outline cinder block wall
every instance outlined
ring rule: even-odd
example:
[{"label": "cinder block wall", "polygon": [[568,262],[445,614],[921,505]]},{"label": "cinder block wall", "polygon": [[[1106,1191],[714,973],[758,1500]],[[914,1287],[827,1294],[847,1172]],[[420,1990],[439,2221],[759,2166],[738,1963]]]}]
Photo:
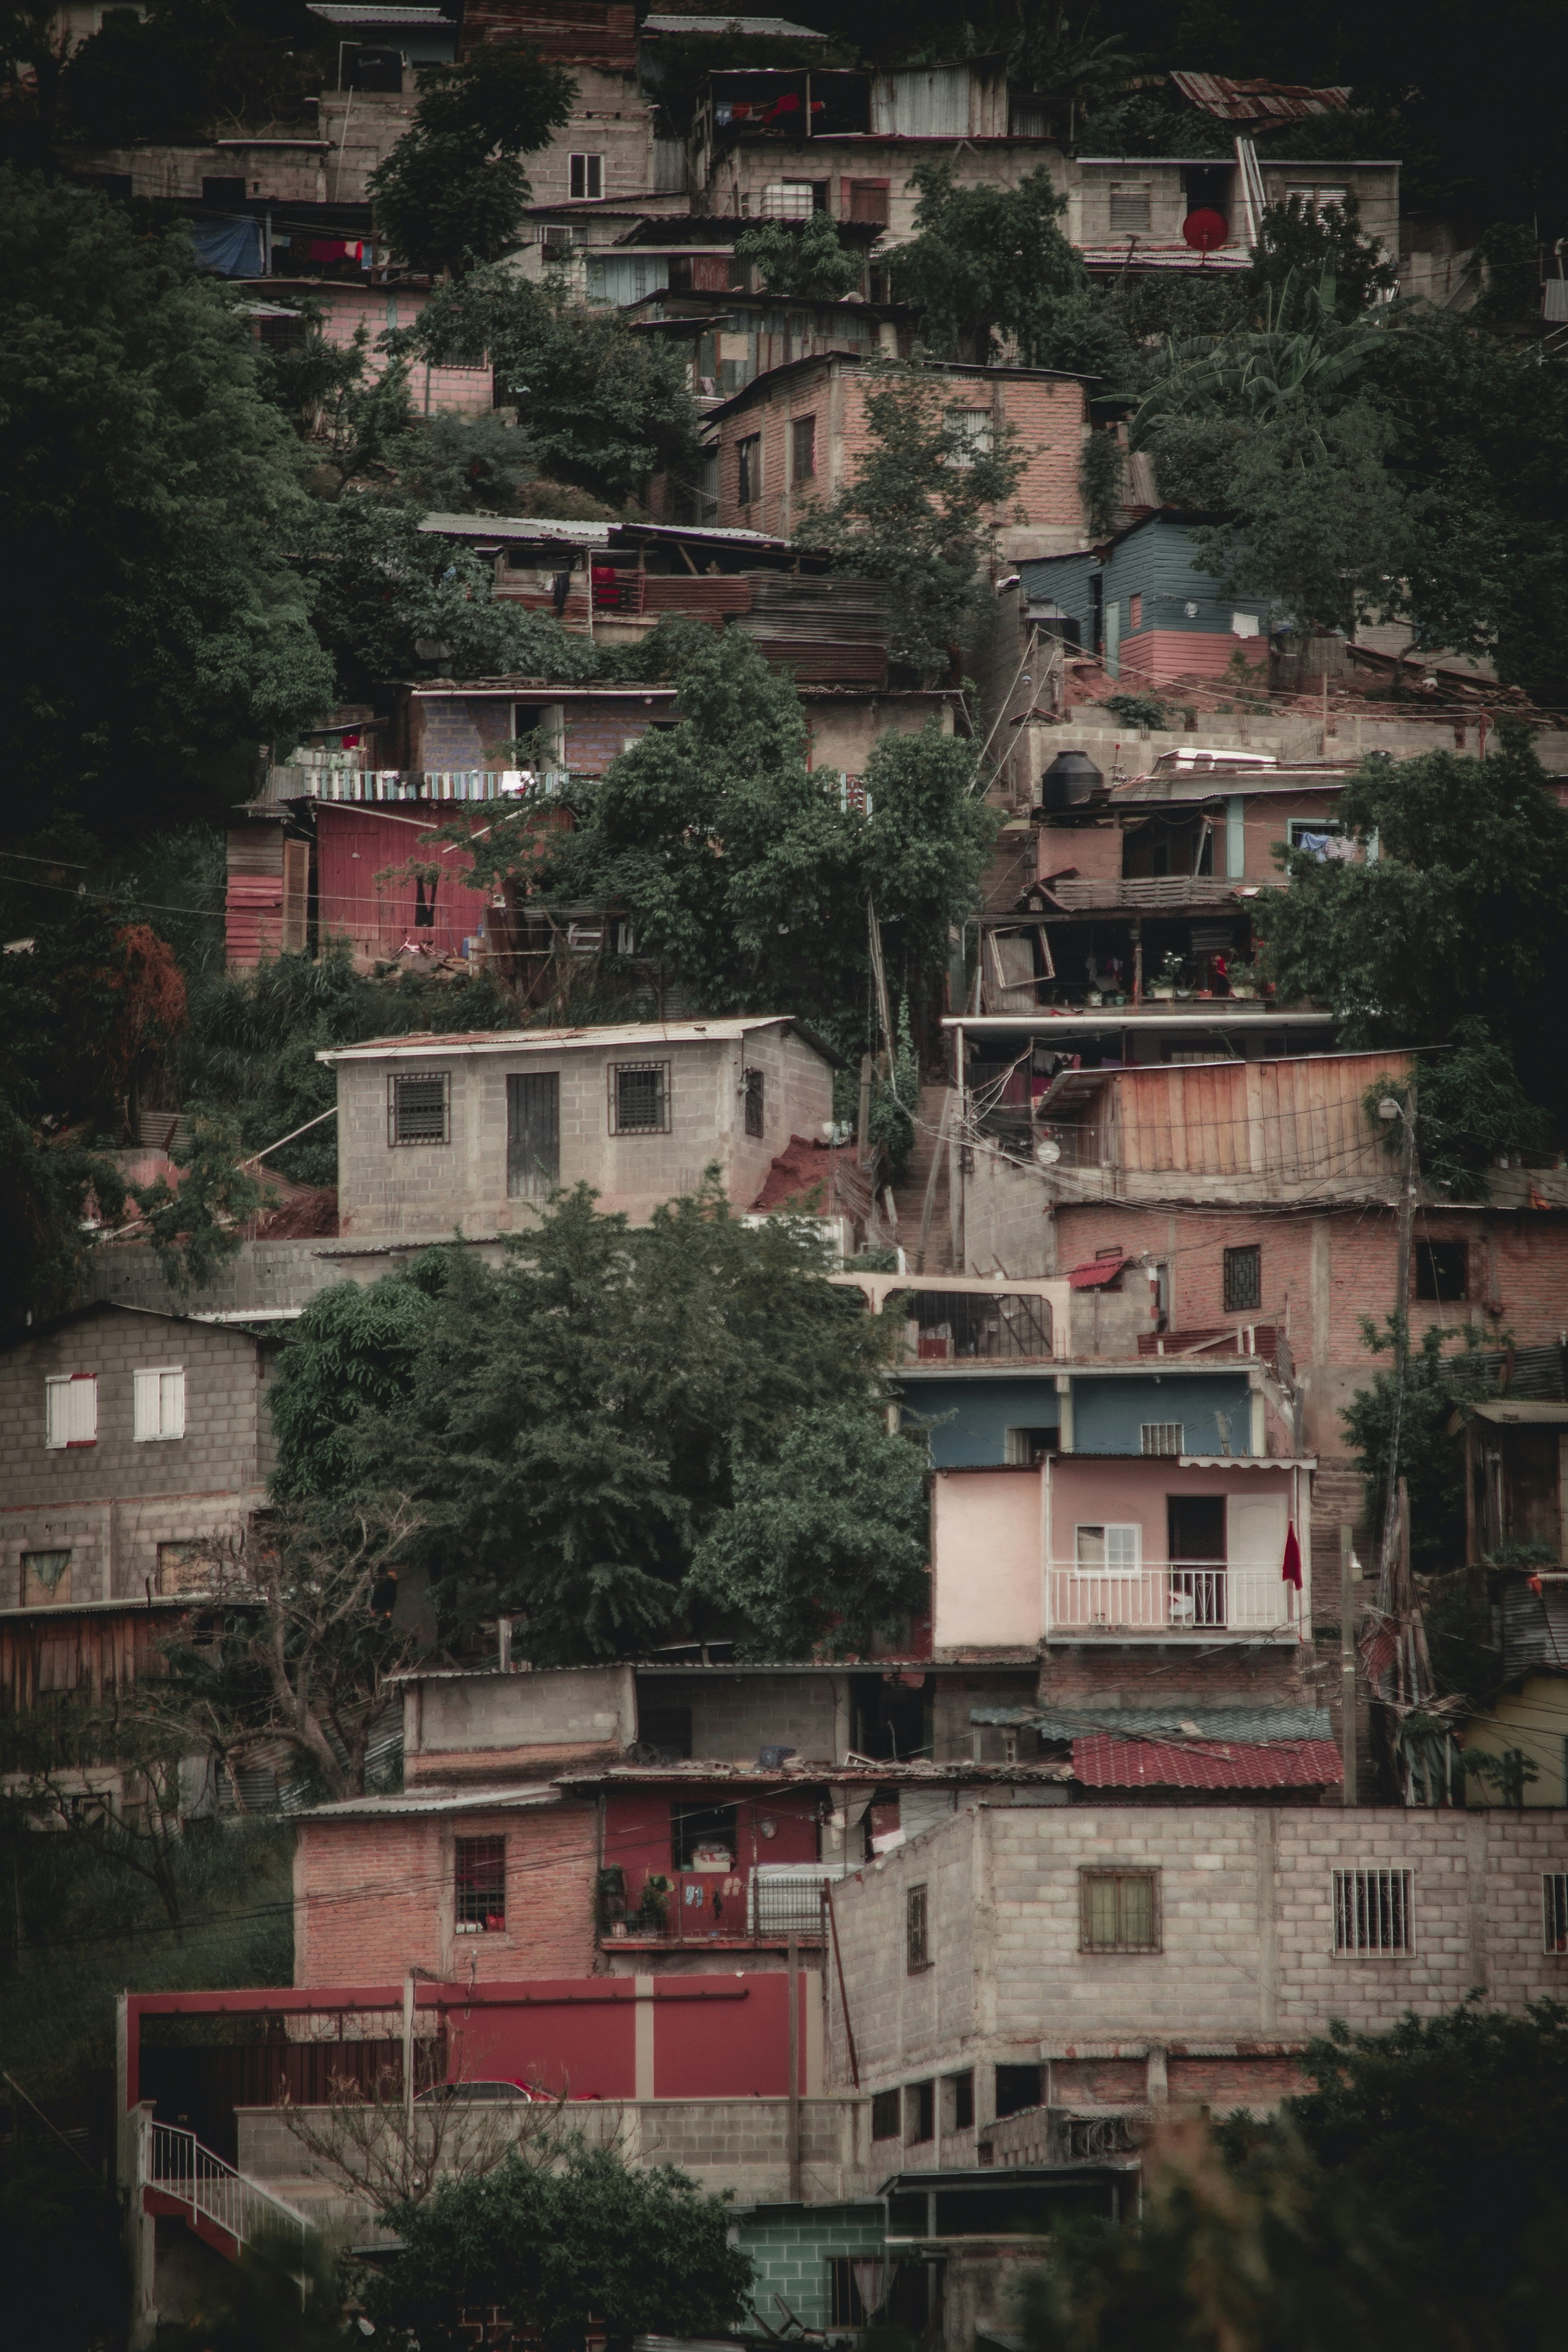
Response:
[{"label": "cinder block wall", "polygon": [[[887,1857],[835,1894],[862,2085],[874,2089],[973,2063],[979,2123],[994,2115],[994,2063],[1144,2057],[1156,2046],[1167,2066],[1169,2094],[1223,2104],[1279,2095],[1279,2066],[1336,2017],[1361,2030],[1384,2030],[1407,2011],[1436,2015],[1479,1986],[1491,2002],[1512,2009],[1568,1989],[1568,1962],[1542,1951],[1542,1874],[1568,1867],[1568,1811],[1542,1809],[1524,1816],[1381,1809],[1299,1811],[1235,1807],[998,1809],[978,1805]],[[1079,1871],[1110,1865],[1159,1872],[1163,1948],[1149,1955],[1079,1951]],[[1411,1870],[1413,1948],[1408,1954],[1365,1958],[1334,1952],[1331,1873],[1345,1866]],[[928,1888],[931,1965],[911,1975],[906,1965],[906,1895],[917,1883]],[[841,2001],[829,1983],[829,2081],[848,2078]],[[1273,2075],[1250,2071],[1266,2058]]]}]

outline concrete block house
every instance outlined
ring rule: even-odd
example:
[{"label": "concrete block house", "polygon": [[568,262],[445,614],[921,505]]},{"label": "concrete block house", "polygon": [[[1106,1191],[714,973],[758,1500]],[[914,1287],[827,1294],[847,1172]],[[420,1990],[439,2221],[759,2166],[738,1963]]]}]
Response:
[{"label": "concrete block house", "polygon": [[714,1163],[733,1206],[747,1211],[763,1190],[774,1157],[795,1137],[816,1139],[832,1118],[832,1054],[788,1018],[740,1018],[584,1029],[398,1037],[320,1054],[338,1074],[339,1223],[342,1234],[487,1237],[526,1227],[556,1187],[588,1181],[604,1208],[645,1223],[658,1203],[696,1188]]}]

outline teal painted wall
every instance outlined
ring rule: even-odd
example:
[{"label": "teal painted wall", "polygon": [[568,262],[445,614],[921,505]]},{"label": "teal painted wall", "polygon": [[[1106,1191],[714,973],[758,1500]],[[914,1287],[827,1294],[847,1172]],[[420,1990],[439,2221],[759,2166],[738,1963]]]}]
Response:
[{"label": "teal painted wall", "polygon": [[1194,526],[1160,520],[1150,520],[1114,545],[1105,561],[1103,598],[1121,604],[1122,635],[1133,633],[1130,599],[1136,593],[1143,599],[1137,629],[1230,635],[1233,613],[1242,612],[1267,620],[1268,600],[1229,594],[1214,577],[1194,568],[1200,544]]},{"label": "teal painted wall", "polygon": [[879,2200],[844,2206],[816,2208],[790,2206],[755,2209],[737,2216],[739,2246],[757,2266],[752,2299],[753,2307],[773,2329],[785,2329],[785,2317],[773,2299],[776,2291],[805,2327],[826,2328],[831,2316],[828,2262],[838,2256],[878,2258],[885,2252],[885,2209]]},{"label": "teal painted wall", "polygon": [[[1250,1392],[1247,1374],[1199,1377],[1167,1371],[1073,1381],[1074,1452],[1138,1454],[1144,1423],[1179,1422],[1184,1425],[1185,1452],[1248,1454],[1250,1450]],[[1060,1426],[1060,1402],[1053,1370],[999,1379],[976,1379],[962,1374],[903,1383],[900,1401],[905,1426],[927,1425],[932,1465],[941,1469],[1003,1465],[1006,1459],[1005,1433],[1009,1428]]]}]

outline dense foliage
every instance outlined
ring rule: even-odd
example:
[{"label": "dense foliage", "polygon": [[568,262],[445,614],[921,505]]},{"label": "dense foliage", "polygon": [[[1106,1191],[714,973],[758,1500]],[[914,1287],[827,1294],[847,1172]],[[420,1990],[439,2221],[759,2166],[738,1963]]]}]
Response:
[{"label": "dense foliage", "polygon": [[250,333],[220,291],[195,275],[185,236],[139,237],[125,214],[98,197],[0,171],[0,531],[26,555],[27,593],[12,598],[7,651],[12,685],[0,713],[0,753],[13,789],[25,788],[32,825],[68,812],[105,836],[124,839],[203,808],[215,814],[243,793],[258,743],[292,735],[331,697],[331,668],[310,626],[310,593],[289,557],[309,529],[309,507],[283,421],[257,394]]},{"label": "dense foliage", "polygon": [[[542,1664],[635,1654],[688,1620],[728,1634],[738,1605],[766,1605],[792,1655],[853,1647],[922,1602],[921,1456],[885,1429],[877,1372],[886,1341],[857,1296],[824,1285],[817,1240],[784,1223],[745,1226],[713,1187],[660,1208],[646,1230],[596,1211],[585,1187],[560,1198],[533,1231],[510,1240],[495,1272],[463,1252],[436,1252],[350,1302],[328,1291],[294,1325],[275,1381],[280,1493],[406,1497],[418,1522],[402,1556],[429,1572],[447,1629],[500,1608],[520,1617],[519,1642]],[[793,1597],[781,1589],[810,1533],[807,1483],[837,1460],[876,1513],[863,1531],[841,1531],[837,1580]],[[727,1528],[737,1509],[754,1513],[763,1486],[778,1497],[793,1491],[796,1521],[779,1528],[775,1564],[755,1563],[750,1594],[739,1591]],[[700,1576],[693,1559],[711,1538]]]},{"label": "dense foliage", "polygon": [[432,275],[458,272],[494,259],[515,245],[531,188],[519,158],[543,147],[570,117],[578,85],[563,67],[545,62],[534,48],[488,41],[478,44],[459,64],[427,66],[419,71],[420,94],[412,126],[366,183],[378,226],[403,261]]},{"label": "dense foliage", "polygon": [[752,2280],[751,2260],[729,2243],[728,2205],[670,2165],[633,2170],[617,2153],[578,2142],[548,2168],[514,2158],[480,2179],[454,2179],[421,2205],[394,2214],[399,2250],[368,2277],[362,2292],[365,2309],[395,2352],[458,2352],[472,2339],[467,2310],[493,2305],[520,2335],[525,2332],[549,2352],[580,2352],[593,2326],[618,2343],[652,2331],[681,2337],[724,2337],[740,2317]]},{"label": "dense foliage", "polygon": [[833,301],[860,289],[864,266],[856,252],[843,244],[832,216],[826,212],[813,212],[805,222],[760,221],[744,229],[735,242],[735,259],[757,267],[767,293]]},{"label": "dense foliage", "polygon": [[1441,2343],[1461,2352],[1543,2352],[1561,2342],[1559,2236],[1568,2186],[1568,2011],[1546,2002],[1520,2016],[1472,2005],[1362,2036],[1342,2030],[1310,2045],[1305,2065],[1314,2090],[1289,2101],[1270,2126],[1235,2121],[1218,2140],[1198,2123],[1169,2127],[1156,2146],[1142,2221],[1063,2231],[1049,2273],[1038,2275],[1027,2306],[1030,2352],[1131,2352],[1153,2343],[1181,2345],[1194,2352],[1323,2352],[1362,2343],[1413,2352]]}]

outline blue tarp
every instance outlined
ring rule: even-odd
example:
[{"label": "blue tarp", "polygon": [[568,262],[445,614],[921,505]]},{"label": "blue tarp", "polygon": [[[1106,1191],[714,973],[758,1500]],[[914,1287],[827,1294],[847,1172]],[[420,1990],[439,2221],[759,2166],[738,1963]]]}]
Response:
[{"label": "blue tarp", "polygon": [[261,222],[247,217],[231,216],[215,220],[194,221],[188,225],[200,268],[228,277],[259,277],[262,273],[263,242]]}]

